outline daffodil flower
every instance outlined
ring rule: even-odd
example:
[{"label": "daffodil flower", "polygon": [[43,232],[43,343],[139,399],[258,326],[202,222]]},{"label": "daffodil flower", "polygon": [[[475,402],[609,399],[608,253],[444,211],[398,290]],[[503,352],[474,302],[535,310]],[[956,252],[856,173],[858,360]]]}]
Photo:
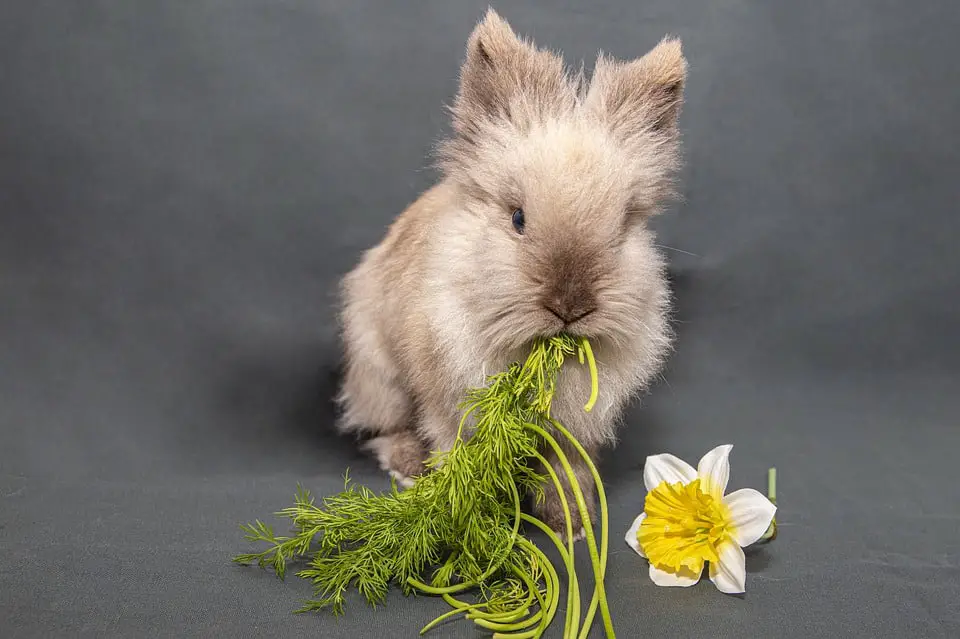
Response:
[{"label": "daffodil flower", "polygon": [[759,540],[769,528],[777,507],[766,497],[754,489],[746,488],[725,495],[729,474],[729,454],[733,445],[720,445],[704,455],[696,469],[674,455],[662,454],[648,457],[644,469],[644,481],[647,491],[644,510],[635,520],[626,535],[626,542],[639,554],[649,560],[649,576],[656,585],[689,587],[699,582],[705,562],[709,562],[709,578],[721,592],[733,594],[745,592],[746,571],[743,548]]}]

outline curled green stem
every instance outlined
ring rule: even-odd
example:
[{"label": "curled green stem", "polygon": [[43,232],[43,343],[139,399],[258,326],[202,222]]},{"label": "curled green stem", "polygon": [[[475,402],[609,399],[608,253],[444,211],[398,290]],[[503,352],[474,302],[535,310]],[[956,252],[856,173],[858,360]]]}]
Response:
[{"label": "curled green stem", "polygon": [[[540,612],[544,612],[548,610],[547,600],[549,599],[551,591],[551,582],[548,574],[545,579],[545,590],[542,592],[531,576],[516,567],[515,572],[521,580],[526,586],[529,592],[533,594]],[[545,631],[550,621],[545,615],[541,615],[540,623],[538,626],[541,632]]]},{"label": "curled green stem", "polygon": [[482,609],[490,606],[489,602],[480,604],[472,604],[458,600],[447,594],[441,596],[450,605],[455,608],[464,609],[472,609],[468,614],[468,618],[481,618],[493,621],[509,622],[518,620],[529,614],[529,607],[534,603],[534,593],[530,591],[525,601],[515,609],[497,613],[483,612]]},{"label": "curled green stem", "polygon": [[477,626],[490,630],[505,632],[523,630],[539,622],[543,618],[544,611],[541,609],[535,613],[527,617],[515,622],[491,620],[490,618],[477,617],[468,614],[466,619],[472,619]]},{"label": "curled green stem", "polygon": [[[528,593],[528,601],[523,609],[523,615],[530,611],[527,606],[536,598],[539,611],[520,622],[509,624],[519,619],[523,616],[514,614],[509,618],[478,614],[466,616],[471,619],[480,627],[496,631],[507,630],[507,628],[500,628],[500,625],[509,626],[509,630],[520,630],[540,621],[538,628],[542,631],[546,628],[543,617],[548,607],[545,601],[544,596],[529,574],[524,572],[515,566],[513,571],[526,586]],[[515,633],[501,636],[514,637]],[[550,586],[550,580],[548,576],[548,590]]]},{"label": "curled green stem", "polygon": [[[451,610],[439,616],[421,629],[420,634],[423,635],[444,621],[459,614],[464,614],[466,619],[474,620],[483,619],[508,623],[523,619],[530,612],[528,607],[534,598],[532,591],[528,597],[527,602],[518,609],[499,613],[483,613],[482,609],[491,606],[490,602],[470,603],[460,601],[449,595],[443,595],[443,599],[451,606]],[[528,625],[536,622],[541,617],[537,612],[535,621],[531,621]]]},{"label": "curled green stem", "polygon": [[537,628],[523,632],[503,633],[498,632],[493,635],[493,639],[534,639],[540,637],[553,620],[558,606],[559,577],[553,565],[542,551],[526,539],[519,539],[518,545],[535,556],[544,568],[546,585],[546,601],[541,600],[541,610],[546,604],[546,612]]}]

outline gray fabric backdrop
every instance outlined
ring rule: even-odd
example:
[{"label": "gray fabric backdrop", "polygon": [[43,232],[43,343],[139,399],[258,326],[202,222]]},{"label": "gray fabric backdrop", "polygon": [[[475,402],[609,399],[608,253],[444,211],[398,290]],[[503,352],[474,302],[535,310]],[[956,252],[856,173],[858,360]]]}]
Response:
[{"label": "gray fabric backdrop", "polygon": [[[355,602],[344,619],[289,614],[310,591],[307,583],[230,565],[230,556],[247,548],[236,525],[288,505],[298,480],[321,495],[339,489],[344,469],[375,489],[387,484],[372,464],[331,433],[330,397],[338,358],[331,301],[336,280],[382,233],[389,219],[430,183],[426,154],[442,132],[464,41],[486,5],[482,0],[417,2],[290,0],[96,1],[8,0],[0,5],[0,635],[10,637],[266,636],[407,637],[446,606],[437,600],[394,597],[378,612]],[[607,585],[621,637],[959,636],[960,627],[960,493],[955,472],[960,433],[958,146],[960,10],[955,2],[711,0],[605,0],[596,2],[501,2],[497,7],[517,29],[577,60],[602,49],[621,57],[641,55],[669,31],[683,37],[692,70],[683,124],[688,162],[683,186],[687,201],[656,222],[670,255],[678,300],[679,349],[662,384],[630,416],[622,447],[603,467],[611,497],[614,543]],[[644,563],[618,540],[642,505],[641,468],[645,455],[669,450],[691,461],[723,442],[735,443],[731,487],[762,486],[768,465],[779,467],[781,538],[748,556],[748,592],[742,599],[721,595],[707,582],[689,590],[659,589],[648,580]],[[435,637],[483,637],[464,622],[437,629]]]}]

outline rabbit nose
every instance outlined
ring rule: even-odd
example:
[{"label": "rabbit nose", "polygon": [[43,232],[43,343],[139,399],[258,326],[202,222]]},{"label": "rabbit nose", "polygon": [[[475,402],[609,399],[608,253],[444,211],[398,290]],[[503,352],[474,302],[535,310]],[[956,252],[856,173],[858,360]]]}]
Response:
[{"label": "rabbit nose", "polygon": [[596,300],[588,287],[574,280],[567,280],[557,283],[543,298],[541,302],[544,308],[561,320],[566,325],[570,325],[588,316],[596,310]]}]

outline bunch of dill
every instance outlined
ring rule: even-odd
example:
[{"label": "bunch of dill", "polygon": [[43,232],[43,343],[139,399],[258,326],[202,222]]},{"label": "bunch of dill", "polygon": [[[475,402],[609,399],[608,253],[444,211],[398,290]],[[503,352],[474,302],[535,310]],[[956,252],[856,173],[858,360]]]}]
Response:
[{"label": "bunch of dill", "polygon": [[[569,577],[564,638],[586,637],[599,605],[608,638],[614,635],[603,585],[608,545],[606,501],[599,475],[582,447],[563,426],[549,416],[558,376],[567,358],[575,354],[591,367],[592,394],[584,410],[590,410],[597,396],[596,369],[589,342],[565,335],[537,341],[526,360],[488,378],[487,386],[470,390],[462,406],[463,417],[455,444],[448,451],[430,458],[430,471],[415,480],[412,488],[376,494],[347,480],[344,491],[316,503],[308,491],[298,487],[294,505],[276,513],[293,521],[292,536],[276,536],[270,526],[258,521],[243,526],[248,541],[268,543],[266,551],[237,555],[235,562],[270,567],[282,578],[288,561],[306,559],[308,565],[296,574],[314,584],[314,596],[300,611],[327,609],[341,615],[347,591],[353,586],[374,606],[383,601],[391,584],[398,584],[406,594],[416,591],[442,596],[453,609],[425,626],[422,633],[446,619],[461,614],[501,638],[524,639],[540,637],[552,621],[558,608],[560,588],[558,572],[540,549],[520,533],[522,521],[542,530],[558,549]],[[559,455],[583,521],[589,523],[586,502],[556,436],[568,439],[591,468],[600,501],[600,548],[590,525],[584,526],[595,577],[594,595],[581,627],[579,585],[573,562],[573,533],[569,506],[562,488],[558,490],[567,515],[565,544],[541,521],[521,511],[521,500],[529,495],[542,499],[542,483],[549,479],[559,488],[559,478],[540,452],[546,444]],[[477,600],[472,604],[453,595],[471,590]],[[470,415],[474,418],[471,436],[465,437],[464,428]]]}]

